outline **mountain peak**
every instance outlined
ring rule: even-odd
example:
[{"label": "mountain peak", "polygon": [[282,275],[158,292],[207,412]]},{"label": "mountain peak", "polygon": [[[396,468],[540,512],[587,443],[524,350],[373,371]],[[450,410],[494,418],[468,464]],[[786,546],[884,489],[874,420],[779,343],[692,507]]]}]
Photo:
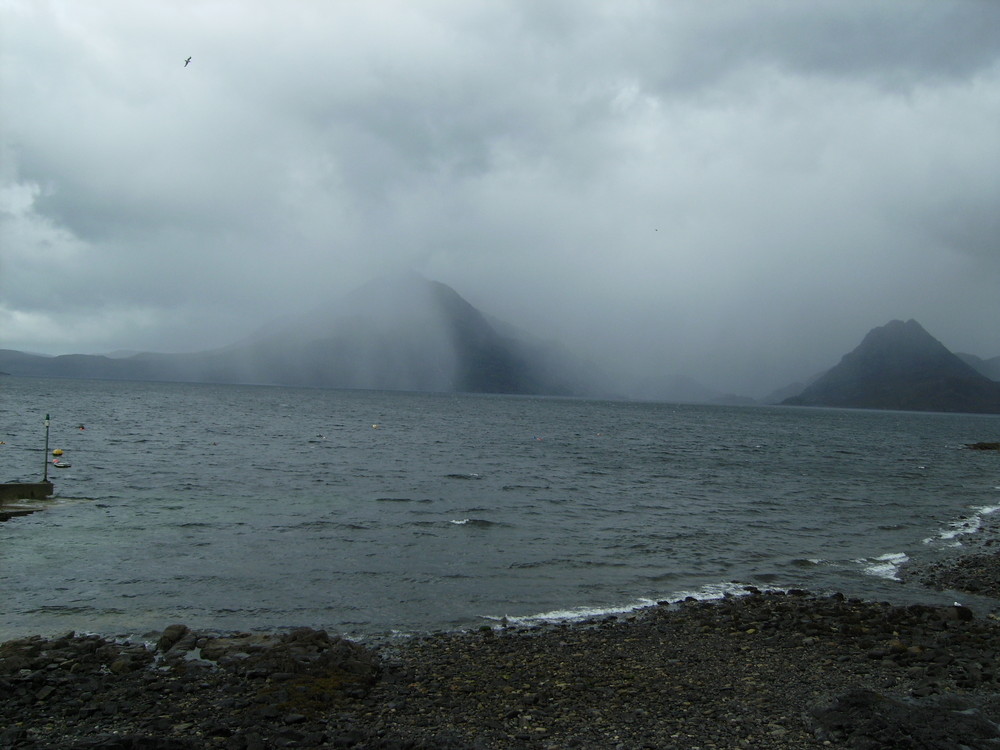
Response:
[{"label": "mountain peak", "polygon": [[905,322],[894,320],[869,332],[858,347],[844,358],[843,362],[856,365],[871,375],[898,377],[909,379],[922,376],[937,377],[947,376],[964,377],[975,377],[979,375],[975,370],[947,349],[943,344],[928,333],[916,320],[911,319]]},{"label": "mountain peak", "polygon": [[784,400],[784,404],[890,409],[1000,413],[1000,385],[991,381],[951,352],[912,318],[905,322],[894,320],[869,332],[858,347],[843,357],[840,363],[795,397]]}]

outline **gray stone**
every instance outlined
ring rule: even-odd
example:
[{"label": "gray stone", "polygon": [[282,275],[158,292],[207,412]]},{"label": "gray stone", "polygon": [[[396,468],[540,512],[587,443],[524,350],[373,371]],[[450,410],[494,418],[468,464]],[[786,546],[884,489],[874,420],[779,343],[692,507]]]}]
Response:
[{"label": "gray stone", "polygon": [[827,704],[814,708],[812,712],[820,739],[841,743],[848,747],[869,750],[881,748],[910,748],[914,750],[951,750],[963,746],[972,748],[985,747],[982,741],[1000,739],[1000,732],[994,724],[972,711],[939,706],[927,701],[904,702],[867,690],[857,689],[838,696]]}]

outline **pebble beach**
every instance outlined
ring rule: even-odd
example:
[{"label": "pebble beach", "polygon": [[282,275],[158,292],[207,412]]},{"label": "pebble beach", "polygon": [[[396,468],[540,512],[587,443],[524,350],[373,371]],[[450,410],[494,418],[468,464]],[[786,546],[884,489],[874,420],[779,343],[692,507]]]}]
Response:
[{"label": "pebble beach", "polygon": [[995,527],[981,529],[965,554],[929,569],[904,571],[930,586],[997,598],[997,607],[983,613],[964,606],[896,606],[838,595],[747,589],[745,594],[711,602],[665,603],[620,616],[527,628],[502,627],[362,643],[310,628],[277,634],[195,632],[180,624],[169,625],[151,642],[132,642],[79,633],[18,639],[0,645],[0,747],[177,750],[184,748],[303,748],[487,750],[505,748],[764,748],[983,748],[1000,747],[1000,548]]}]

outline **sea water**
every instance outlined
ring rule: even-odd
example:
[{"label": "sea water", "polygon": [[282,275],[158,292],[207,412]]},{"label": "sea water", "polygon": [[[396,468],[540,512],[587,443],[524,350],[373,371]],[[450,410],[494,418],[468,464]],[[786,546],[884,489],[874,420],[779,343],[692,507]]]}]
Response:
[{"label": "sea water", "polygon": [[[142,635],[179,621],[204,630],[269,630],[308,626],[359,637],[473,627],[506,618],[515,622],[613,612],[664,600],[719,596],[746,586],[836,591],[888,601],[952,602],[955,592],[933,592],[899,578],[900,564],[946,556],[1000,506],[1000,460],[963,444],[998,438],[1000,417],[825,409],[709,406],[480,395],[431,394],[4,377],[0,384],[0,481],[37,481],[46,469],[57,490],[48,510],[0,524],[0,639],[73,630]],[[44,448],[44,414],[51,414],[49,448],[64,451],[56,468]]]}]

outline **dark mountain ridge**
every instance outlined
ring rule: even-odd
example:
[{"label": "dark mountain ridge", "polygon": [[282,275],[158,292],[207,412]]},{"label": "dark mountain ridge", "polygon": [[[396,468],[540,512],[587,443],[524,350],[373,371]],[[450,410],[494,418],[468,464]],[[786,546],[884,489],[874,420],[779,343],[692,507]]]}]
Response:
[{"label": "dark mountain ridge", "polygon": [[895,320],[868,333],[858,347],[843,357],[840,363],[820,377],[796,396],[784,400],[782,404],[817,406],[953,412],[1000,413],[1000,384],[990,380],[950,351],[912,319],[906,322]]}]

